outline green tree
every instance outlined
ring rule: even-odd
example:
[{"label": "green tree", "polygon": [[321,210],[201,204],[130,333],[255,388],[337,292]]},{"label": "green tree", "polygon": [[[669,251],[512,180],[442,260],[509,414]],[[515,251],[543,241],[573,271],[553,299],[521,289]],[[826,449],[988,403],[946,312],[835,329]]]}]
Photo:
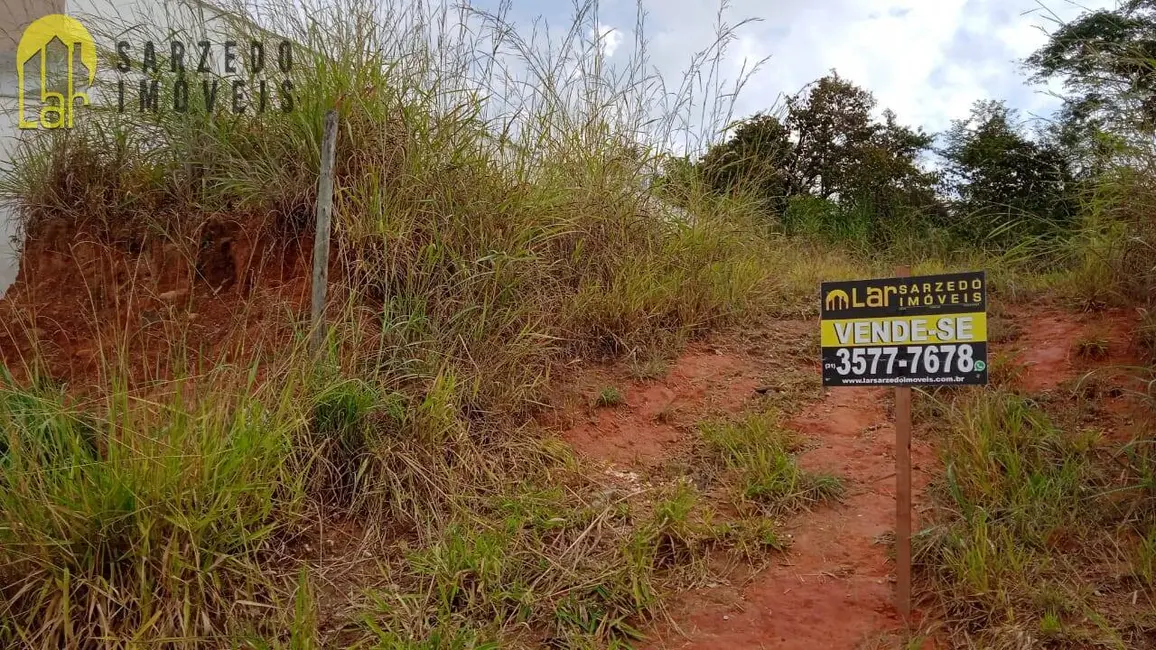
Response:
[{"label": "green tree", "polygon": [[788,197],[797,192],[793,171],[794,149],[788,129],[775,115],[757,114],[737,124],[731,138],[725,143],[711,147],[696,167],[711,187],[721,191],[744,191],[764,199],[772,210],[779,212],[785,207]]},{"label": "green tree", "polygon": [[943,191],[952,203],[950,226],[957,232],[971,239],[984,239],[1001,246],[1013,245],[1027,236],[1054,234],[1071,225],[1076,216],[1072,173],[1064,150],[1052,140],[1030,138],[1016,112],[1001,101],[979,101],[973,107],[969,118],[955,121],[944,137],[945,145],[940,153],[943,159]]},{"label": "green tree", "polygon": [[936,206],[935,176],[920,168],[920,159],[929,149],[934,138],[922,132],[900,125],[892,112],[884,111],[881,121],[872,115],[877,104],[872,94],[833,73],[816,81],[800,93],[787,99],[782,115],[758,114],[738,124],[729,140],[711,148],[696,167],[716,191],[746,191],[761,197],[789,230],[798,225],[795,212],[806,212],[806,220],[841,234],[852,230],[875,238],[884,235],[887,220]]},{"label": "green tree", "polygon": [[856,169],[863,161],[879,128],[870,115],[876,104],[872,94],[833,74],[820,79],[806,91],[788,99],[786,124],[794,139],[794,171],[798,188],[820,198],[828,199],[837,194],[855,193],[851,179],[861,176]]},{"label": "green tree", "polygon": [[1052,34],[1044,46],[1027,59],[1026,64],[1033,70],[1037,81],[1061,80],[1068,94],[1065,115],[1066,120],[1090,125],[1100,130],[1132,132],[1137,129],[1150,134],[1156,127],[1156,0],[1125,0],[1114,9],[1086,12],[1076,20],[1063,25]]}]

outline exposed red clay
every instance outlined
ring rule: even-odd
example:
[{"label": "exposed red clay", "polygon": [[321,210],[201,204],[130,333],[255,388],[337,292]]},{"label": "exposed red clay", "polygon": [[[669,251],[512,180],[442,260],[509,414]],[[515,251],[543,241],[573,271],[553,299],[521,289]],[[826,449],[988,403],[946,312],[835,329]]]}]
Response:
[{"label": "exposed red clay", "polygon": [[[827,392],[787,422],[810,446],[798,459],[804,469],[838,475],[849,490],[844,502],[819,507],[786,521],[781,533],[791,536],[792,546],[763,569],[729,585],[692,591],[675,598],[668,610],[678,629],[665,626],[651,632],[651,649],[843,649],[885,647],[904,628],[894,609],[890,536],[895,522],[894,430],[889,410],[891,390],[879,388],[844,388]],[[305,286],[303,247],[287,263],[255,274],[255,282],[233,249],[219,255],[223,271],[238,287],[223,293],[219,285],[201,286],[160,271],[171,266],[166,249],[154,251],[158,259],[129,259],[99,250],[65,265],[55,250],[38,251],[0,306],[0,360],[18,368],[39,339],[54,375],[72,380],[96,373],[102,347],[121,339],[100,336],[106,327],[129,331],[128,346],[146,350],[163,346],[169,334],[156,313],[170,311],[183,313],[190,333],[201,341],[224,341],[235,326],[260,330],[264,315],[286,300],[300,308]],[[775,374],[785,363],[797,371],[800,349],[773,363],[763,353],[768,341],[803,339],[814,323],[786,321],[753,331],[749,355],[703,344],[692,345],[662,379],[640,382],[613,368],[595,368],[577,378],[582,405],[562,409],[569,422],[562,436],[583,456],[618,465],[659,466],[690,446],[694,423],[712,414],[741,411],[767,373]],[[992,349],[1012,350],[1026,367],[1018,388],[1033,393],[1055,389],[1091,367],[1122,363],[1133,357],[1128,337],[1135,316],[1120,311],[1078,316],[1037,305],[1012,310],[1024,333],[1016,341]],[[912,448],[916,518],[928,478],[937,470],[934,452],[927,443],[916,438]],[[595,408],[592,404],[600,388],[611,385],[623,391],[623,406]],[[1108,359],[1092,361],[1078,354],[1080,340],[1106,340]],[[94,273],[110,289],[95,296],[84,280]],[[16,321],[15,314],[34,314],[28,323]],[[140,353],[137,360],[147,365],[151,355]],[[1106,409],[1124,398],[1105,399]],[[132,292],[143,284],[145,296]]]},{"label": "exposed red clay", "polygon": [[259,252],[238,225],[208,238],[194,264],[172,245],[157,241],[144,242],[135,254],[116,246],[100,244],[65,228],[51,228],[26,242],[18,278],[0,302],[0,361],[19,378],[33,365],[42,364],[38,370],[75,388],[97,381],[108,359],[123,359],[139,378],[164,378],[174,345],[209,366],[236,356],[246,358],[263,345],[282,346],[291,335],[291,325],[285,314],[308,308],[308,242],[264,242]]},{"label": "exposed red clay", "polygon": [[[563,432],[563,438],[584,456],[613,464],[653,466],[668,458],[689,436],[687,429],[698,417],[713,411],[734,410],[753,394],[758,383],[754,365],[747,359],[702,345],[694,346],[674,363],[666,377],[653,381],[639,381],[611,375],[586,377],[580,390],[586,403],[569,416],[573,424]],[[603,385],[618,388],[623,394],[624,404],[619,407],[592,407],[592,403]]]},{"label": "exposed red clay", "polygon": [[1107,344],[1107,355],[1118,363],[1126,363],[1135,357],[1131,348],[1130,333],[1134,328],[1135,316],[1123,310],[1110,310],[1099,313],[1076,315],[1066,312],[1035,307],[1024,307],[1016,310],[1014,318],[1021,324],[1023,335],[1008,346],[1014,352],[1026,370],[1019,380],[1019,387],[1026,392],[1039,392],[1053,389],[1076,376],[1078,372],[1097,364],[1080,358],[1078,348],[1081,340],[1093,341],[1101,339]]},{"label": "exposed red clay", "polygon": [[[733,583],[681,593],[667,609],[674,626],[661,625],[650,633],[649,648],[698,650],[772,648],[805,650],[892,647],[906,630],[893,604],[893,561],[889,558],[895,521],[895,471],[891,389],[844,388],[829,391],[787,422],[812,446],[798,457],[803,469],[839,475],[849,491],[844,501],[798,515],[786,523],[782,533],[791,535],[791,548],[760,572],[732,577]],[[687,445],[691,433],[686,415],[720,410],[737,411],[751,398],[765,361],[699,347],[682,356],[664,380],[626,383],[626,404],[618,408],[587,410],[585,418],[569,427],[562,435],[583,455],[612,463],[657,465]],[[1080,315],[1034,305],[1015,307],[1013,316],[1024,333],[1012,343],[993,344],[993,352],[1011,351],[1026,368],[1017,388],[1032,393],[1055,389],[1086,370],[1131,359],[1129,334],[1134,319],[1122,310]],[[931,445],[917,436],[912,445],[915,530],[929,479],[937,470],[938,460]],[[1082,340],[1107,342],[1108,358],[1097,361],[1082,357],[1077,350]],[[593,398],[593,383],[586,390]]]},{"label": "exposed red clay", "polygon": [[[809,471],[839,474],[849,491],[845,502],[794,517],[783,532],[791,535],[792,549],[740,588],[697,590],[681,596],[669,612],[682,631],[662,630],[652,647],[702,650],[718,648],[781,648],[785,650],[815,650],[819,648],[855,648],[884,638],[903,627],[893,605],[892,562],[887,555],[895,518],[894,483],[894,431],[886,411],[890,392],[885,389],[852,388],[831,391],[788,423],[817,445],[800,456],[799,464]],[[913,445],[916,490],[927,484],[924,471],[933,456],[929,446],[917,441]]]}]

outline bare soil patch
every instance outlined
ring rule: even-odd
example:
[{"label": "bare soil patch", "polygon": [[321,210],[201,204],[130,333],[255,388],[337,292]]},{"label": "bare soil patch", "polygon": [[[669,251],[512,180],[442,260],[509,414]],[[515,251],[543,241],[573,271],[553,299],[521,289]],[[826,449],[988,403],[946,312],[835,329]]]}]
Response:
[{"label": "bare soil patch", "polygon": [[[624,369],[598,368],[577,382],[584,406],[567,411],[571,419],[562,436],[582,455],[614,464],[657,468],[684,458],[696,434],[693,424],[706,415],[734,414],[763,405],[767,395],[793,394],[782,403],[791,416],[786,423],[808,442],[797,460],[804,470],[838,475],[849,491],[840,504],[818,507],[784,522],[791,548],[762,566],[734,567],[725,582],[681,594],[668,606],[669,622],[651,632],[651,649],[776,648],[892,648],[910,635],[893,604],[894,564],[892,554],[895,514],[894,433],[890,389],[844,389],[822,392],[806,380],[820,373],[806,341],[811,321],[764,324],[741,339],[692,345],[663,378],[651,381],[631,380]],[[1015,334],[993,344],[993,354],[1005,354],[1023,369],[1015,378],[1015,389],[1031,394],[1054,392],[1062,399],[1094,399],[1106,410],[1127,411],[1128,392],[1119,388],[1124,376],[1106,370],[1137,358],[1130,338],[1135,316],[1121,310],[1079,314],[1039,304],[1010,309],[1004,316],[1018,325]],[[942,468],[930,436],[917,430],[912,446],[915,530],[930,507],[925,489]],[[612,408],[591,407],[599,386],[624,385],[625,403]],[[919,611],[913,628],[925,632],[938,626]],[[944,644],[943,638],[926,638],[923,648]],[[794,377],[767,391],[775,377]],[[795,343],[782,345],[784,331]]]},{"label": "bare soil patch", "polygon": [[197,248],[185,251],[159,238],[106,243],[86,234],[47,226],[27,239],[18,278],[0,303],[0,360],[18,377],[34,366],[37,373],[77,388],[97,380],[106,360],[120,360],[132,373],[153,379],[167,376],[173,350],[184,350],[197,356],[189,364],[227,362],[232,356],[251,360],[255,351],[263,347],[283,345],[296,317],[308,309],[310,242],[305,239],[294,241],[255,240],[241,223],[208,223]]},{"label": "bare soil patch", "polygon": [[[676,458],[685,460],[696,434],[694,426],[705,417],[738,412],[759,400],[784,401],[815,393],[818,377],[800,366],[799,359],[806,356],[806,349],[817,336],[809,322],[801,320],[774,321],[749,331],[691,343],[677,359],[669,362],[653,361],[646,364],[622,364],[572,368],[553,397],[554,409],[543,415],[542,422],[561,431],[562,438],[583,456],[616,466],[656,469]],[[609,388],[621,394],[622,404],[599,406],[599,394]],[[654,373],[657,377],[639,377],[640,373]]]},{"label": "bare soil patch", "polygon": [[[735,589],[700,590],[684,595],[669,612],[682,633],[664,633],[656,648],[769,648],[798,649],[862,647],[903,627],[892,601],[893,560],[888,556],[894,524],[894,430],[887,417],[888,393],[885,389],[849,389],[830,392],[790,420],[790,425],[813,441],[813,447],[799,457],[800,465],[806,470],[833,473],[843,478],[849,493],[842,503],[805,513],[786,524],[792,544],[788,553]],[[913,443],[915,481],[917,489],[926,483],[924,471],[932,461],[932,451],[925,443]]]}]

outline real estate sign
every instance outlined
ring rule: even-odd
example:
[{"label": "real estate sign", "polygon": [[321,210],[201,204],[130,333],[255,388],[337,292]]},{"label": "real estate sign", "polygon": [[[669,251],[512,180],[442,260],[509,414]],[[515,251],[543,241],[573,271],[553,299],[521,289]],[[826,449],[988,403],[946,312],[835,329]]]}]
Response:
[{"label": "real estate sign", "polygon": [[821,333],[823,386],[891,385],[896,386],[987,384],[986,276],[982,271],[915,277],[901,277],[821,283]]}]

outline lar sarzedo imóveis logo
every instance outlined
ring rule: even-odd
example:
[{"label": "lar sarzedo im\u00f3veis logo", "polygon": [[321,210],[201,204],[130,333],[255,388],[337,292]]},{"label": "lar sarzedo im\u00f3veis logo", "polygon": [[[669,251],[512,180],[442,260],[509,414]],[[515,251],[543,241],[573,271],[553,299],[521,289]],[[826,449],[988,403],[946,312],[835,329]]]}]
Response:
[{"label": "lar sarzedo im\u00f3veis logo", "polygon": [[[86,88],[91,88],[95,79],[97,64],[97,53],[95,43],[90,33],[79,21],[67,15],[51,14],[36,20],[25,29],[17,48],[18,112],[18,125],[20,129],[53,128],[71,128],[74,124],[74,114],[78,105],[87,106],[90,102],[87,92],[77,92],[75,61],[78,53],[81,66],[86,68]],[[64,73],[63,93],[53,89],[49,47],[56,40],[63,45],[67,58]],[[34,61],[39,62],[39,109],[32,104],[27,92],[29,80],[26,73],[26,65]]]},{"label": "lar sarzedo im\u00f3veis logo", "polygon": [[850,298],[846,292],[842,290],[833,290],[826,295],[825,302],[825,307],[830,311],[847,309],[850,305]]},{"label": "lar sarzedo im\u00f3veis logo", "polygon": [[[174,40],[163,42],[118,40],[115,44],[115,65],[109,71],[116,76],[116,111],[121,113],[130,112],[150,113],[204,111],[208,113],[229,112],[236,115],[293,111],[296,92],[291,78],[294,62],[294,45],[285,38],[268,46],[261,40],[239,41],[224,39],[218,43],[203,39],[192,42]],[[77,107],[91,105],[89,94],[96,79],[98,54],[94,38],[81,22],[67,15],[52,14],[36,20],[26,28],[19,43],[17,55],[19,128],[71,128]],[[30,68],[38,69],[38,93],[28,90],[37,76],[28,72]],[[67,59],[60,61],[61,48]]]},{"label": "lar sarzedo im\u00f3veis logo", "polygon": [[191,43],[173,39],[167,42],[118,40],[116,44],[117,111],[123,113],[127,111],[184,113],[203,110],[208,113],[229,112],[235,115],[257,115],[272,111],[287,113],[294,109],[294,86],[291,77],[294,64],[294,47],[291,41],[284,39],[268,46],[261,40],[240,41],[227,38],[219,42],[201,39]]}]

